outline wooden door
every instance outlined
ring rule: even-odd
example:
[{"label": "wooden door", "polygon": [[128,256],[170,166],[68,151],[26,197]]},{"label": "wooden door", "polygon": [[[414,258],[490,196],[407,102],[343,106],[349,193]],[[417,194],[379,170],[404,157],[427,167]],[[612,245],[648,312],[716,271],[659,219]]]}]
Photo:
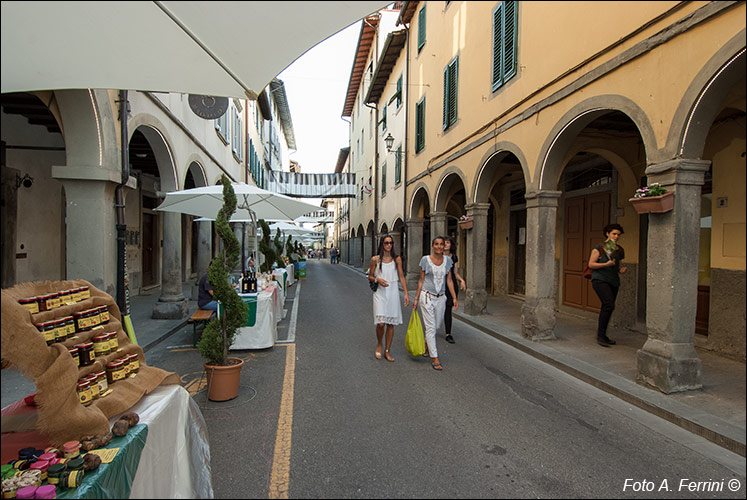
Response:
[{"label": "wooden door", "polygon": [[563,293],[563,304],[582,309],[595,312],[599,311],[601,304],[592,287],[590,280],[583,278],[583,270],[587,262],[593,246],[604,241],[604,228],[609,222],[609,193],[604,193],[570,198],[565,201],[564,258],[562,273]]},{"label": "wooden door", "polygon": [[511,211],[510,216],[511,238],[511,264],[510,268],[511,292],[516,294],[525,295],[526,257],[526,209]]},{"label": "wooden door", "polygon": [[156,230],[156,216],[152,214],[144,212],[142,222],[142,286],[147,287],[155,284],[155,274],[154,258],[155,252],[154,245]]}]

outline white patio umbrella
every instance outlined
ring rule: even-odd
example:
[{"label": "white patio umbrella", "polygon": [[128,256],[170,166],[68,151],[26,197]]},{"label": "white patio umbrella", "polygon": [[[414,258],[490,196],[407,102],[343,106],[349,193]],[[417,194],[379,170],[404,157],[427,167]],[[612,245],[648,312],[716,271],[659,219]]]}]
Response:
[{"label": "white patio umbrella", "polygon": [[[237,208],[229,222],[251,222],[255,228],[257,218],[276,220],[291,220],[320,208],[314,205],[243,183],[231,183],[237,199]],[[155,210],[189,214],[204,218],[208,220],[214,220],[223,205],[223,184],[195,188],[167,193],[163,202]],[[257,231],[255,231],[255,248],[259,248],[257,241]],[[244,256],[242,255],[242,272],[244,269]]]},{"label": "white patio umbrella", "polygon": [[280,221],[270,224],[269,226],[272,233],[275,233],[278,228],[279,230],[286,235],[299,236],[312,235],[317,233],[312,229],[306,228],[292,224],[287,222]]}]

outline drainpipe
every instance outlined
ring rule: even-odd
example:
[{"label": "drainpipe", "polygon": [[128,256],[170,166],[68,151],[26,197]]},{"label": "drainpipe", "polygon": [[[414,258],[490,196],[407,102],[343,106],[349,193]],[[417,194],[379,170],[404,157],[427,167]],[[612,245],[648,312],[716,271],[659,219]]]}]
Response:
[{"label": "drainpipe", "polygon": [[124,193],[124,189],[130,174],[129,166],[128,127],[127,123],[129,103],[127,99],[128,95],[128,90],[119,90],[119,115],[121,131],[121,181],[115,190],[117,261],[116,299],[122,315],[130,316],[129,299],[129,293],[127,285],[126,244],[126,227]]},{"label": "drainpipe", "polygon": [[[402,154],[402,177],[403,199],[403,213],[404,221],[402,248],[402,253],[407,257],[407,247],[408,243],[407,232],[407,214],[408,204],[407,193],[406,189],[407,185],[407,158],[408,144],[409,102],[410,56],[410,44],[409,33],[410,35],[409,25],[404,25],[406,32],[406,55],[405,82],[404,89],[406,94],[404,104],[405,107],[404,146]],[[403,258],[403,271],[406,276],[408,263],[406,258]]]}]

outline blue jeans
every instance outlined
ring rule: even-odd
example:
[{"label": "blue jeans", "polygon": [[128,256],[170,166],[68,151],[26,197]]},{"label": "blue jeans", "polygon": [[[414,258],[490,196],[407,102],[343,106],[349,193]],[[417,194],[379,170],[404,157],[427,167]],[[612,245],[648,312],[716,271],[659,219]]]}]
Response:
[{"label": "blue jeans", "polygon": [[200,307],[199,308],[199,309],[217,311],[218,303],[218,302],[214,300]]}]

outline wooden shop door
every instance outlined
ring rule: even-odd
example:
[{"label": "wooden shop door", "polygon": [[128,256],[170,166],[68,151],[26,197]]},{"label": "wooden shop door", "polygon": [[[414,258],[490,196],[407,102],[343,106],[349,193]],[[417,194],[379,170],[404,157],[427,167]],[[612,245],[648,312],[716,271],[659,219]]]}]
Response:
[{"label": "wooden shop door", "polygon": [[610,201],[609,192],[565,199],[565,213],[563,265],[561,272],[563,287],[563,304],[585,310],[596,312],[600,310],[601,304],[591,285],[591,281],[583,278],[583,270],[587,262],[593,246],[604,241],[604,228],[609,222],[609,213]]}]

